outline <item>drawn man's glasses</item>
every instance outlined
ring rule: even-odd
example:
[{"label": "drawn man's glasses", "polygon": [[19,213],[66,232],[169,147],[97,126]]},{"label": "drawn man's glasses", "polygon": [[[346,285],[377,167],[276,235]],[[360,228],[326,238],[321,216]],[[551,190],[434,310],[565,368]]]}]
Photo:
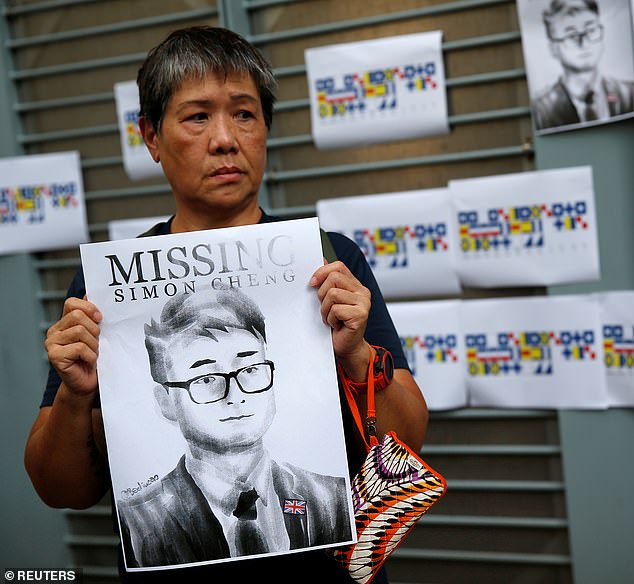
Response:
[{"label": "drawn man's glasses", "polygon": [[574,31],[567,34],[560,38],[555,38],[551,37],[551,40],[555,42],[561,42],[565,47],[569,49],[582,46],[584,39],[586,39],[591,43],[597,43],[601,41],[603,37],[603,26],[597,23],[586,27],[583,32]]},{"label": "drawn man's glasses", "polygon": [[229,392],[230,382],[233,377],[242,393],[251,394],[260,393],[272,388],[273,380],[274,363],[268,360],[263,362],[249,365],[228,373],[215,372],[198,376],[190,380],[181,382],[165,382],[161,385],[170,388],[178,388],[186,390],[194,403],[203,405],[213,403],[225,399]]}]

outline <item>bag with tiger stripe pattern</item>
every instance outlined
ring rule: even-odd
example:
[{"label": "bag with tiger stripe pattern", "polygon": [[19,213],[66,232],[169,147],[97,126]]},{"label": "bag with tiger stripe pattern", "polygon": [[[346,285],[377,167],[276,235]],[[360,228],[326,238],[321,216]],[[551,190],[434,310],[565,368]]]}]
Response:
[{"label": "bag with tiger stripe pattern", "polygon": [[389,556],[401,543],[418,521],[445,493],[447,488],[445,479],[430,467],[415,453],[399,440],[395,432],[387,432],[380,443],[376,437],[374,397],[374,376],[371,369],[368,374],[367,411],[366,422],[370,443],[365,440],[364,425],[346,377],[340,368],[340,378],[354,418],[368,450],[365,461],[352,481],[352,498],[354,507],[357,536],[357,543],[329,549],[328,553],[342,566],[346,568],[351,578],[359,584],[369,584]]}]

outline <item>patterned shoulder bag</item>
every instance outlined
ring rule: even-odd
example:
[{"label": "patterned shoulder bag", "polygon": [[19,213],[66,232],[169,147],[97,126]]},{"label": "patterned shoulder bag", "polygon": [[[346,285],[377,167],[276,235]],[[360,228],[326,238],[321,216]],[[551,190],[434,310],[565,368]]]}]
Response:
[{"label": "patterned shoulder bag", "polygon": [[380,443],[376,436],[376,425],[374,397],[374,378],[371,359],[368,377],[366,425],[370,440],[369,445],[365,439],[364,425],[347,379],[339,365],[339,374],[351,411],[368,450],[365,461],[352,481],[352,494],[358,543],[327,550],[337,562],[344,567],[355,582],[362,584],[369,583],[389,556],[401,543],[420,518],[446,493],[446,480],[430,467],[415,453],[399,440],[395,432],[387,432]]}]

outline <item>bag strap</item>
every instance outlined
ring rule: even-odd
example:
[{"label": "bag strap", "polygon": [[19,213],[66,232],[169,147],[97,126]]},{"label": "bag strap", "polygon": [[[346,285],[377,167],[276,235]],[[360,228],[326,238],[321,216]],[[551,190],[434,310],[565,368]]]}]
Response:
[{"label": "bag strap", "polygon": [[164,224],[164,222],[159,222],[143,233],[137,236],[138,237],[148,237],[158,235],[161,229],[161,228]]},{"label": "bag strap", "polygon": [[338,258],[331,241],[327,233],[324,229],[320,228],[320,233],[322,249],[323,255],[328,262],[331,263],[338,260]]},{"label": "bag strap", "polygon": [[[349,385],[349,381],[340,364],[337,364],[339,374],[350,409],[365,445],[368,451],[379,442],[376,435],[376,413],[374,395],[374,380],[372,347],[369,347],[370,359],[368,371],[367,394],[367,408],[365,424],[363,423],[359,409],[355,400],[354,395]],[[369,436],[369,444],[365,437],[365,432],[366,428]]]}]

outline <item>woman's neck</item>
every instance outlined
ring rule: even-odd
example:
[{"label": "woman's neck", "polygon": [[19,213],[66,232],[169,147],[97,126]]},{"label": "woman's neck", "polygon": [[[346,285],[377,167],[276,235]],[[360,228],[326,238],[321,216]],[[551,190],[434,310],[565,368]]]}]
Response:
[{"label": "woman's neck", "polygon": [[215,210],[213,214],[205,214],[188,211],[177,210],[171,225],[171,233],[179,233],[196,231],[210,229],[222,228],[257,224],[260,220],[262,216],[262,212],[258,205],[255,205],[240,211],[231,210],[227,212],[223,212],[223,210]]}]

